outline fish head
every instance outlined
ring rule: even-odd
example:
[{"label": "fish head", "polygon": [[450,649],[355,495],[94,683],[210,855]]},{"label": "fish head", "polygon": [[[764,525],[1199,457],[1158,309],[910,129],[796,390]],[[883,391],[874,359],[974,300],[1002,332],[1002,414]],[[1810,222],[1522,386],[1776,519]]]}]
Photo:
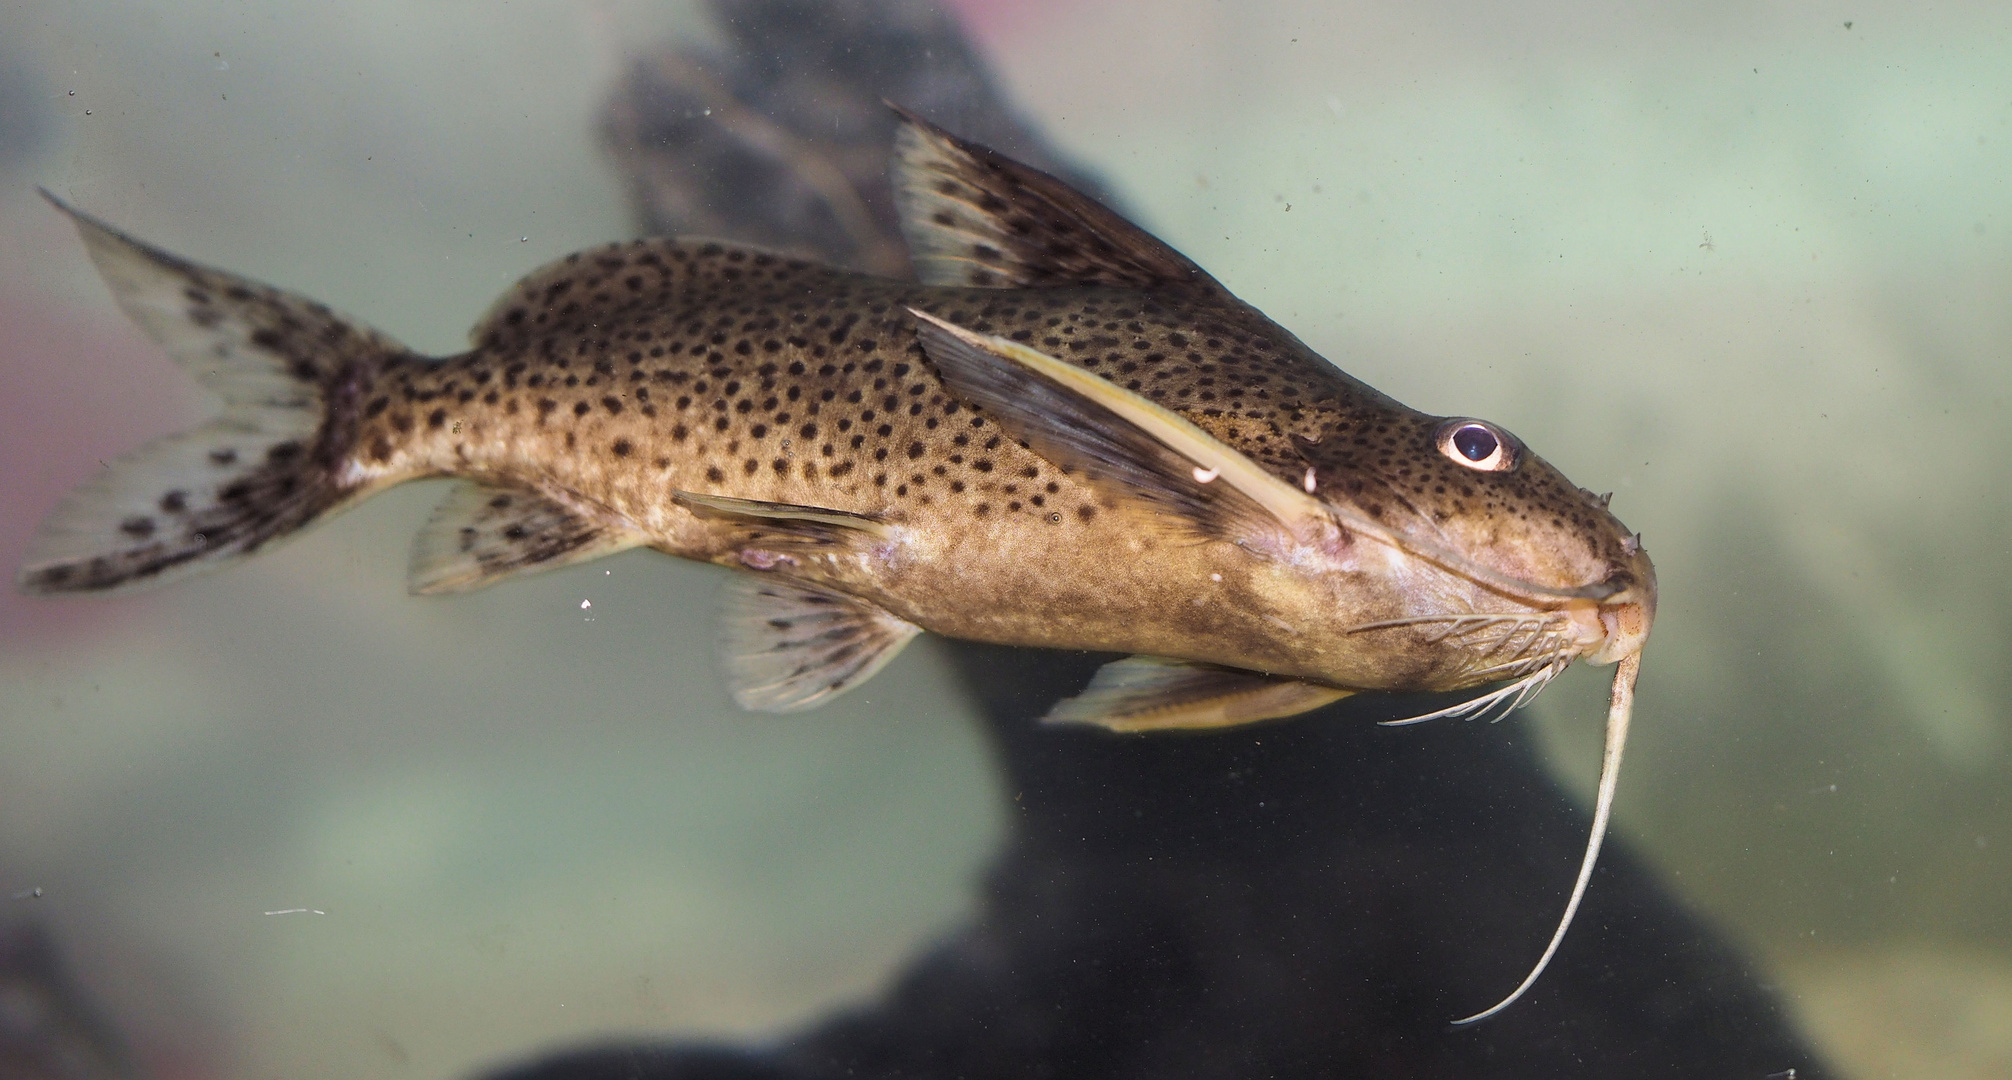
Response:
[{"label": "fish head", "polygon": [[[1428,415],[1386,402],[1384,407],[1333,427],[1318,441],[1300,440],[1300,453],[1310,464],[1305,485],[1330,509],[1341,526],[1385,541],[1392,559],[1405,564],[1410,590],[1402,600],[1403,618],[1425,620],[1466,616],[1538,616],[1551,627],[1544,656],[1608,664],[1640,651],[1648,636],[1656,607],[1656,575],[1638,536],[1609,511],[1608,498],[1579,487],[1505,428],[1482,419]],[[1460,634],[1434,639],[1457,644]]]}]

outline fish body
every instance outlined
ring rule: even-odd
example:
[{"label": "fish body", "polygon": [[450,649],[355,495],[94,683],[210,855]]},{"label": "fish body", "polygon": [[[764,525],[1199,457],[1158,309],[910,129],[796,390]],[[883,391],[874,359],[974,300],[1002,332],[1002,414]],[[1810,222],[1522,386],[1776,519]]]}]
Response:
[{"label": "fish body", "polygon": [[[544,491],[592,521],[612,521],[638,543],[675,555],[814,582],[936,633],[1007,644],[1134,652],[1319,679],[1358,689],[1460,689],[1466,666],[1444,650],[1393,651],[1347,627],[1419,614],[1448,598],[1443,587],[1424,604],[1389,547],[1341,543],[1321,566],[1252,557],[1232,541],[1170,534],[1152,505],[1124,499],[1044,459],[952,392],[925,357],[912,308],[979,332],[1032,342],[1167,403],[1183,404],[1230,445],[1269,449],[1285,477],[1359,475],[1328,453],[1313,467],[1250,412],[1278,413],[1321,435],[1408,411],[1333,369],[1255,311],[1236,303],[1173,304],[1139,291],[1109,288],[1010,290],[945,287],[867,278],[727,245],[656,240],[609,246],[548,270],[517,290],[475,350],[443,361],[393,356],[371,374],[344,481],[364,491],[422,476],[455,475],[500,489]],[[678,491],[840,511],[878,521],[884,530],[818,548],[768,544],[734,518],[694,512]],[[511,333],[511,318],[551,305],[576,291],[588,302],[544,327]],[[1255,386],[1228,387],[1248,367]]]},{"label": "fish body", "polygon": [[29,592],[101,591],[156,583],[252,552],[373,493],[420,476],[462,479],[414,544],[413,591],[449,593],[638,546],[733,567],[721,651],[738,701],[755,709],[807,708],[868,678],[921,629],[992,643],[1130,652],[1053,716],[1125,730],[1214,726],[1287,716],[1362,690],[1450,691],[1503,683],[1466,712],[1519,704],[1573,660],[1624,661],[1615,691],[1617,730],[1655,607],[1655,572],[1636,538],[1605,507],[1493,423],[1419,414],[1343,373],[1161,242],[1052,178],[906,116],[897,139],[895,186],[920,283],[865,276],[754,248],[705,240],[645,239],[570,255],[524,278],[477,325],[466,353],[429,359],[310,300],[174,257],[70,211],[120,303],[225,402],[218,420],[140,451],[57,510],[19,577]]}]

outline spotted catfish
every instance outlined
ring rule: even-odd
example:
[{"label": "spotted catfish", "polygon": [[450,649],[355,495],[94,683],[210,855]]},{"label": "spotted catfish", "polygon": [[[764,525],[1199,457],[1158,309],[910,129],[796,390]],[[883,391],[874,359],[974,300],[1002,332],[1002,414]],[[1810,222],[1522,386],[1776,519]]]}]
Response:
[{"label": "spotted catfish", "polygon": [[162,582],[251,553],[369,495],[412,478],[449,475],[463,480],[416,539],[409,580],[414,593],[455,592],[640,546],[732,567],[722,639],[725,671],[742,706],[776,712],[810,707],[866,680],[921,630],[1001,644],[1127,652],[1051,717],[1125,730],[1212,727],[1290,716],[1360,691],[1485,691],[1441,716],[1508,711],[1577,659],[1618,662],[1595,828],[1556,945],[1589,879],[1611,803],[1638,659],[1653,617],[1656,579],[1637,538],[1606,509],[1494,423],[1419,414],[1337,370],[1171,248],[1057,180],[904,115],[893,172],[919,283],[862,276],[767,251],[695,239],[643,239],[571,255],[531,274],[494,305],[459,356],[426,358],[310,300],[163,253],[67,207],[121,306],[224,402],[218,419],[126,457],[54,512],[18,578],[30,593],[108,591]]}]

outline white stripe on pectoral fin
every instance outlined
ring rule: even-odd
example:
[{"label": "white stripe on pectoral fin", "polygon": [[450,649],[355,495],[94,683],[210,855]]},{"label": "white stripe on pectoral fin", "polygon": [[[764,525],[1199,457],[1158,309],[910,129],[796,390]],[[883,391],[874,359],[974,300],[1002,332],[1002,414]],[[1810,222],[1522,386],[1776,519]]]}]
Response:
[{"label": "white stripe on pectoral fin", "polygon": [[922,629],[862,600],[779,575],[736,572],[727,584],[723,597],[720,655],[734,700],[745,709],[769,712],[793,712],[811,708],[866,681],[895,657]]},{"label": "white stripe on pectoral fin", "polygon": [[408,590],[415,595],[464,592],[486,587],[504,579],[578,563],[638,546],[645,540],[640,532],[596,519],[549,496],[530,490],[466,482],[458,484],[415,537],[408,574]]},{"label": "white stripe on pectoral fin", "polygon": [[1166,511],[1158,518],[1168,526],[1261,549],[1284,548],[1316,534],[1332,517],[1322,503],[1180,416],[1089,371],[1013,341],[963,328],[917,309],[909,309],[918,320],[919,340],[945,382],[960,398],[985,410],[1038,454],[1062,468],[1080,472],[1113,493]]},{"label": "white stripe on pectoral fin", "polygon": [[1148,656],[1133,656],[1103,665],[1082,693],[1058,703],[1044,719],[1050,723],[1082,723],[1122,732],[1219,728],[1293,716],[1348,697],[1353,691],[1238,669]]}]

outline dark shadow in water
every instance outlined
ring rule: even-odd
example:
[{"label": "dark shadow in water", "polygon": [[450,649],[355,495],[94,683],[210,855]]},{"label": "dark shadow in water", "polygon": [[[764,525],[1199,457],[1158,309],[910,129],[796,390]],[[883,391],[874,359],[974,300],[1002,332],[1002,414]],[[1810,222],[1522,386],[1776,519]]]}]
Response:
[{"label": "dark shadow in water", "polygon": [[[1521,979],[1553,929],[1584,842],[1589,816],[1547,778],[1523,727],[1442,724],[1391,731],[1375,720],[1417,713],[1417,699],[1360,698],[1284,723],[1203,735],[1124,737],[1037,723],[1053,702],[1080,689],[1104,657],[957,644],[954,655],[984,711],[1013,803],[1009,841],[988,875],[981,913],[970,926],[921,955],[882,999],[753,1048],[711,1044],[620,1045],[557,1055],[490,1080],[655,1080],[659,1078],[1396,1077],[1815,1077],[1823,1075],[1747,962],[1666,893],[1619,840],[1610,845],[1565,948],[1529,997],[1498,1018],[1463,1030],[1446,1023],[1490,1005]],[[953,21],[924,0],[716,0],[728,46],[718,53],[669,53],[639,61],[610,106],[604,130],[650,231],[707,233],[819,253],[830,262],[901,274],[884,169],[893,122],[879,100],[892,99],[1098,192],[1095,181],[1062,167],[1008,111]]]},{"label": "dark shadow in water", "polygon": [[0,928],[0,1080],[131,1080],[138,1075],[122,1038],[72,978],[61,957],[53,935],[38,923],[21,922]]},{"label": "dark shadow in water", "polygon": [[1610,845],[1576,925],[1552,968],[1521,1004],[1469,1030],[1446,1023],[1492,1003],[1521,977],[1554,925],[1589,818],[1548,779],[1518,727],[1451,724],[1396,730],[1375,726],[1420,699],[1344,703],[1285,723],[1195,736],[1127,737],[1038,725],[1052,701],[1084,684],[1102,657],[959,644],[955,653],[988,717],[1015,807],[1007,848],[988,874],[982,913],[971,926],[921,955],[882,1000],[756,1050],[715,1045],[619,1046],[557,1056],[492,1080],[665,1080],[669,1078],[1008,1077],[1748,1077],[1824,1075],[1744,960],[1669,896],[1620,841]]}]

